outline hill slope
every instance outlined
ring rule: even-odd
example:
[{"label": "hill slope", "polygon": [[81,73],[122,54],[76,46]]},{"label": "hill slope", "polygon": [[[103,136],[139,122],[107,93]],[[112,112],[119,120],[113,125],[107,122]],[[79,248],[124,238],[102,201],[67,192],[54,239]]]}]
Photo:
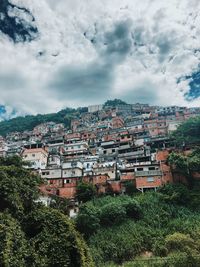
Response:
[{"label": "hill slope", "polygon": [[56,123],[64,123],[66,127],[70,126],[71,119],[79,115],[81,111],[81,109],[75,109],[67,108],[65,109],[60,111],[56,113],[46,114],[42,115],[40,114],[33,116],[35,115],[28,115],[24,117],[18,117],[0,122],[0,135],[4,136],[9,133],[15,131],[22,132],[26,130],[31,130],[37,125],[41,123],[48,122],[52,121]]}]

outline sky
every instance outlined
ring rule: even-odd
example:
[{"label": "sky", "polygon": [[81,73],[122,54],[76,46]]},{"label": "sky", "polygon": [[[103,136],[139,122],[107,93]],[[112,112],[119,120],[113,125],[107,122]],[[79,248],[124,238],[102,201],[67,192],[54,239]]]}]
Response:
[{"label": "sky", "polygon": [[4,118],[15,115],[32,114],[54,112],[66,107],[76,107],[102,103],[109,99],[119,98],[129,103],[148,103],[154,105],[163,105],[200,106],[200,0],[170,0],[166,1],[154,0],[44,0],[37,1],[27,0],[0,0],[0,106],[3,106]]}]

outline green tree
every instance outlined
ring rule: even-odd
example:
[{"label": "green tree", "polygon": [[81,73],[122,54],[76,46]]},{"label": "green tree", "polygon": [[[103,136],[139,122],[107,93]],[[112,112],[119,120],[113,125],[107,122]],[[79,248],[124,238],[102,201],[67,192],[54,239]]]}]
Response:
[{"label": "green tree", "polygon": [[38,187],[41,182],[41,178],[31,173],[27,170],[23,168],[12,166],[1,166],[0,169],[0,211],[4,211],[8,210],[15,217],[21,219],[24,214],[29,211],[32,207],[36,205],[35,201],[39,196],[39,191]]},{"label": "green tree", "polygon": [[69,200],[65,198],[60,197],[56,195],[52,195],[51,198],[50,203],[50,207],[56,209],[60,211],[64,214],[67,215],[69,212],[69,208],[68,210],[69,204]]},{"label": "green tree", "polygon": [[192,143],[199,144],[200,140],[200,115],[199,117],[191,118],[180,125],[177,129],[172,135],[172,138],[174,138],[176,144],[179,145],[188,144]]},{"label": "green tree", "polygon": [[83,233],[86,238],[87,238],[97,231],[100,227],[100,209],[97,208],[92,205],[87,205],[85,204],[80,207],[79,213],[76,220],[77,229],[82,233]]},{"label": "green tree", "polygon": [[103,106],[104,108],[109,107],[117,107],[119,105],[129,105],[127,103],[119,99],[115,99],[113,100],[107,100],[104,104]]},{"label": "green tree", "polygon": [[84,241],[80,235],[75,229],[73,224],[68,218],[58,211],[50,208],[42,207],[37,209],[30,213],[28,219],[27,218],[28,226],[26,232],[30,239],[30,243],[36,252],[40,260],[41,266],[48,267],[54,267],[58,266],[67,267],[90,267],[94,266],[93,262],[88,249]]},{"label": "green tree", "polygon": [[123,203],[122,204],[122,205],[125,209],[127,217],[136,219],[137,220],[141,218],[142,216],[142,211],[140,206],[138,202],[134,199],[131,199]]},{"label": "green tree", "polygon": [[0,266],[10,267],[14,267],[18,266],[22,267],[31,266],[37,266],[35,265],[37,262],[36,255],[29,244],[27,239],[26,238],[24,233],[21,228],[19,223],[8,214],[6,214],[0,213]]},{"label": "green tree", "polygon": [[173,152],[169,155],[168,159],[168,163],[171,165],[172,169],[173,170],[177,171],[184,176],[187,180],[189,186],[192,187],[194,182],[191,171],[190,166],[189,159],[188,157],[178,153]]},{"label": "green tree", "polygon": [[100,217],[101,224],[107,226],[111,226],[114,224],[119,224],[125,220],[126,218],[126,211],[125,207],[121,205],[119,206],[117,203],[113,202],[102,207]]},{"label": "green tree", "polygon": [[90,267],[94,266],[87,246],[81,236],[75,229],[74,225],[67,216],[63,214],[63,203],[58,203],[54,206],[61,211],[59,211],[52,208],[48,208],[37,202],[40,195],[38,187],[41,182],[41,178],[33,174],[29,171],[19,166],[10,165],[10,160],[3,162],[8,166],[0,166],[0,266],[11,267],[19,266],[44,267],[70,266],[79,267]]},{"label": "green tree", "polygon": [[129,181],[124,184],[125,186],[126,194],[130,196],[132,196],[137,192],[136,185],[132,182],[134,181]]},{"label": "green tree", "polygon": [[81,182],[77,185],[77,191],[76,196],[78,200],[78,201],[82,202],[86,202],[92,199],[96,194],[96,190],[95,186],[89,183]]},{"label": "green tree", "polygon": [[179,233],[177,232],[170,235],[166,236],[166,243],[167,249],[171,252],[177,251],[180,252],[185,252],[189,254],[198,254],[197,245],[193,239],[187,234]]}]

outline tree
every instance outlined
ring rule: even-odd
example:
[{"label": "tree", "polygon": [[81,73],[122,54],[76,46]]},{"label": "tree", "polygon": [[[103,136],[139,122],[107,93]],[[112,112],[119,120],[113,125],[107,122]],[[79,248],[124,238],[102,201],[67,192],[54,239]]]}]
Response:
[{"label": "tree", "polygon": [[193,174],[195,172],[199,172],[200,170],[200,152],[199,148],[196,148],[191,154],[187,156],[185,156],[179,153],[172,152],[169,156],[168,158],[168,162],[174,170],[185,176],[187,180],[189,186],[192,187],[194,183]]},{"label": "tree", "polygon": [[34,250],[37,254],[40,259],[41,264],[39,265],[42,267],[54,267],[58,266],[67,267],[94,267],[93,262],[86,244],[80,235],[75,229],[72,221],[60,212],[56,210],[46,207],[42,207],[37,209],[30,213],[27,219],[28,225],[26,232],[30,239],[30,243]]},{"label": "tree", "polygon": [[19,266],[44,267],[54,267],[58,266],[69,267],[92,267],[94,266],[87,246],[81,236],[75,229],[73,222],[67,216],[63,214],[63,203],[58,203],[55,205],[60,211],[54,209],[49,207],[45,207],[42,203],[38,203],[37,200],[40,196],[38,187],[42,179],[29,171],[19,166],[10,165],[10,159],[4,162],[8,166],[0,166],[0,266],[11,267]]},{"label": "tree", "polygon": [[84,237],[88,238],[100,228],[100,209],[97,208],[92,205],[87,205],[85,204],[80,207],[79,213],[76,220],[76,224],[77,228],[80,232],[84,234]]},{"label": "tree", "polygon": [[36,254],[32,251],[31,247],[26,238],[24,233],[21,228],[19,222],[11,217],[9,214],[6,214],[0,213],[0,266],[16,267],[17,266],[23,267],[30,266],[36,266],[35,264],[37,263]]},{"label": "tree", "polygon": [[20,167],[8,166],[1,166],[0,169],[0,211],[2,212],[7,210],[15,217],[21,219],[23,215],[28,212],[32,207],[36,205],[35,200],[37,200],[39,196],[39,191],[38,187],[41,182],[41,178],[33,174],[29,171],[25,169]]},{"label": "tree", "polygon": [[126,208],[121,205],[120,207],[117,203],[113,202],[102,207],[100,216],[100,220],[102,225],[111,226],[115,224],[119,224],[126,219]]},{"label": "tree", "polygon": [[139,204],[135,199],[132,199],[122,204],[123,207],[125,208],[127,217],[136,219],[137,220],[141,218],[142,216],[142,212],[141,208]]},{"label": "tree", "polygon": [[52,195],[51,198],[50,203],[50,207],[56,209],[60,211],[64,214],[67,215],[69,211],[68,207],[69,205],[69,200],[65,198],[60,197],[56,195]]},{"label": "tree", "polygon": [[177,129],[172,135],[172,138],[174,138],[176,144],[180,146],[180,145],[193,143],[198,144],[199,144],[200,140],[200,134],[199,136],[200,130],[200,115],[199,117],[191,118],[180,125]]},{"label": "tree", "polygon": [[189,164],[188,157],[181,154],[172,152],[169,156],[168,158],[168,162],[175,171],[177,171],[184,176],[187,180],[189,186],[192,187],[194,182],[193,179],[190,168],[189,169]]},{"label": "tree", "polygon": [[81,182],[77,185],[77,191],[76,196],[78,200],[78,201],[82,202],[86,202],[92,199],[96,194],[96,190],[95,186],[89,183]]},{"label": "tree", "polygon": [[127,103],[119,99],[116,99],[112,100],[108,100],[104,103],[103,108],[110,107],[117,107],[119,105],[129,105]]},{"label": "tree", "polygon": [[181,252],[185,252],[189,254],[192,253],[190,254],[198,253],[197,249],[197,245],[195,242],[189,235],[177,232],[167,236],[165,240],[166,241],[166,245],[169,251],[172,252],[176,251]]},{"label": "tree", "polygon": [[182,184],[167,184],[158,191],[162,193],[162,198],[169,203],[171,203],[181,205],[188,205],[188,202],[189,204],[191,200],[190,196],[190,192],[188,188]]},{"label": "tree", "polygon": [[125,186],[126,194],[130,196],[135,195],[133,194],[137,192],[136,185],[132,182],[134,181],[129,181],[125,183]]}]

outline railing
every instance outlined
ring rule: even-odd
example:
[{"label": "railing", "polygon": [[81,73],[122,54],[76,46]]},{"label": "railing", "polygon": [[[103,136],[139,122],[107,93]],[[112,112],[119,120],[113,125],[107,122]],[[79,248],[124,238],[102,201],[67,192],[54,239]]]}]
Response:
[{"label": "railing", "polygon": [[162,176],[162,172],[159,170],[151,170],[147,171],[136,171],[135,174],[136,177],[145,176]]}]

